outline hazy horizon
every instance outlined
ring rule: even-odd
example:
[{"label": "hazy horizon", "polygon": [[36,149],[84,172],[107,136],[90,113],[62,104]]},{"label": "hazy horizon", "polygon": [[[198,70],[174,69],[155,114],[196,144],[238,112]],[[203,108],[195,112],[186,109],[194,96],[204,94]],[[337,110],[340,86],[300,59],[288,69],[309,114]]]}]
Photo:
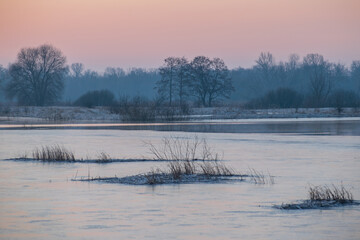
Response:
[{"label": "hazy horizon", "polygon": [[68,63],[81,62],[87,68],[102,72],[107,67],[121,67],[125,69],[133,67],[156,68],[163,64],[164,58],[171,56],[184,56],[190,59],[198,55],[222,58],[229,68],[244,67],[252,67],[261,52],[271,52],[277,61],[286,61],[290,54],[297,53],[302,57],[309,53],[320,53],[330,61],[350,65],[351,61],[360,59],[360,29],[357,25],[360,21],[360,1],[350,0],[316,0],[294,1],[276,0],[272,1],[262,0],[230,0],[218,1],[214,0],[180,1],[155,0],[151,1],[141,0],[136,1],[124,0],[120,1],[110,0],[99,1],[95,0],[54,1],[40,0],[29,1],[19,0],[0,0],[0,59],[0,64],[6,67],[10,62],[14,62],[20,49],[26,47],[36,47],[47,42],[60,49],[67,58]]}]

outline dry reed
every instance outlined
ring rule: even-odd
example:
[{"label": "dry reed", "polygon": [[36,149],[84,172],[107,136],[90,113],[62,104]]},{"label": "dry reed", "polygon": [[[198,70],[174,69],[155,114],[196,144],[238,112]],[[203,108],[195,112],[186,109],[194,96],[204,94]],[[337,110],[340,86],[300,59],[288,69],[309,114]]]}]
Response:
[{"label": "dry reed", "polygon": [[36,148],[32,153],[33,159],[44,161],[75,161],[75,158],[74,153],[67,149],[63,146],[55,145],[51,146],[44,146],[40,148]]},{"label": "dry reed", "polygon": [[322,186],[310,186],[308,193],[311,201],[331,201],[342,202],[353,201],[353,197],[352,193],[341,184],[340,186],[330,185],[332,186],[326,186],[328,185]]},{"label": "dry reed", "polygon": [[214,153],[213,148],[208,145],[206,139],[200,139],[196,136],[192,139],[185,139],[177,137],[163,137],[161,146],[156,146],[150,142],[145,143],[149,146],[149,151],[154,155],[154,159],[165,161],[192,161],[196,160],[211,161],[215,161],[219,160],[219,153]]}]

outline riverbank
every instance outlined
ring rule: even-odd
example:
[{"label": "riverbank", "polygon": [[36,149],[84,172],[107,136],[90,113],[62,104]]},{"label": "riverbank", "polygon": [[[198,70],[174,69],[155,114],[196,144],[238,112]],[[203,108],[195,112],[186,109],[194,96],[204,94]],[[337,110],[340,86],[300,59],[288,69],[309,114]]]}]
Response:
[{"label": "riverbank", "polygon": [[[36,106],[0,106],[0,123],[6,124],[11,123],[25,124],[30,123],[55,122],[78,123],[90,122],[91,123],[123,122],[123,117],[119,114],[112,112],[110,108],[102,107],[88,108],[82,107],[60,106],[34,107]],[[292,108],[288,109],[245,109],[233,107],[214,107],[212,108],[192,108],[189,115],[179,116],[177,119],[192,121],[203,120],[226,119],[249,119],[288,118],[327,118],[350,117],[360,117],[360,108],[343,108],[340,113],[337,108],[302,108],[296,109]]]}]

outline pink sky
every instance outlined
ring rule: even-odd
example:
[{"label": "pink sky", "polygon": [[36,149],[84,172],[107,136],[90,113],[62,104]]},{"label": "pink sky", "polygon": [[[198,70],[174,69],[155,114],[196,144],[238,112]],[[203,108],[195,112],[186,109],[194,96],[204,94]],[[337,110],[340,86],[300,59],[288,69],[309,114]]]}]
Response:
[{"label": "pink sky", "polygon": [[69,63],[78,62],[84,63],[86,68],[102,71],[108,66],[128,68],[133,66],[150,68],[160,66],[167,56],[184,56],[190,59],[198,55],[222,58],[230,68],[239,66],[251,67],[261,51],[271,51],[277,60],[286,60],[291,53],[297,53],[303,56],[308,53],[321,53],[330,61],[339,62],[349,65],[352,60],[360,59],[360,0],[181,0],[0,0],[0,64],[7,66],[9,62],[15,61],[18,51],[23,47],[34,47],[45,43],[49,43],[62,50]]}]

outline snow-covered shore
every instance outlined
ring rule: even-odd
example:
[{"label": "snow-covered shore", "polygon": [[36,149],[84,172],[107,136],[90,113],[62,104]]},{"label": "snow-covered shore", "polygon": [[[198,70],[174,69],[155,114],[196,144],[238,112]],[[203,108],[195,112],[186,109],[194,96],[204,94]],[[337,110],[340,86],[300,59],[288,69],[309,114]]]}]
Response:
[{"label": "snow-covered shore", "polygon": [[33,106],[12,106],[8,107],[2,106],[0,109],[0,123],[3,122],[21,123],[26,122],[83,122],[87,121],[96,122],[108,122],[121,121],[121,115],[112,113],[106,108],[90,108],[80,107],[58,106],[39,107]]},{"label": "snow-covered shore", "polygon": [[[0,123],[17,123],[40,122],[92,122],[96,123],[113,122],[122,122],[122,116],[111,112],[108,108],[100,107],[93,108],[62,106],[32,107],[20,106],[0,106]],[[195,108],[191,109],[191,114],[185,117],[188,120],[201,120],[224,119],[255,119],[278,118],[311,118],[356,117],[360,117],[360,108],[345,108],[339,113],[336,108],[326,108],[272,109],[255,109],[257,110],[244,109],[233,107],[214,107],[212,108]]]}]

